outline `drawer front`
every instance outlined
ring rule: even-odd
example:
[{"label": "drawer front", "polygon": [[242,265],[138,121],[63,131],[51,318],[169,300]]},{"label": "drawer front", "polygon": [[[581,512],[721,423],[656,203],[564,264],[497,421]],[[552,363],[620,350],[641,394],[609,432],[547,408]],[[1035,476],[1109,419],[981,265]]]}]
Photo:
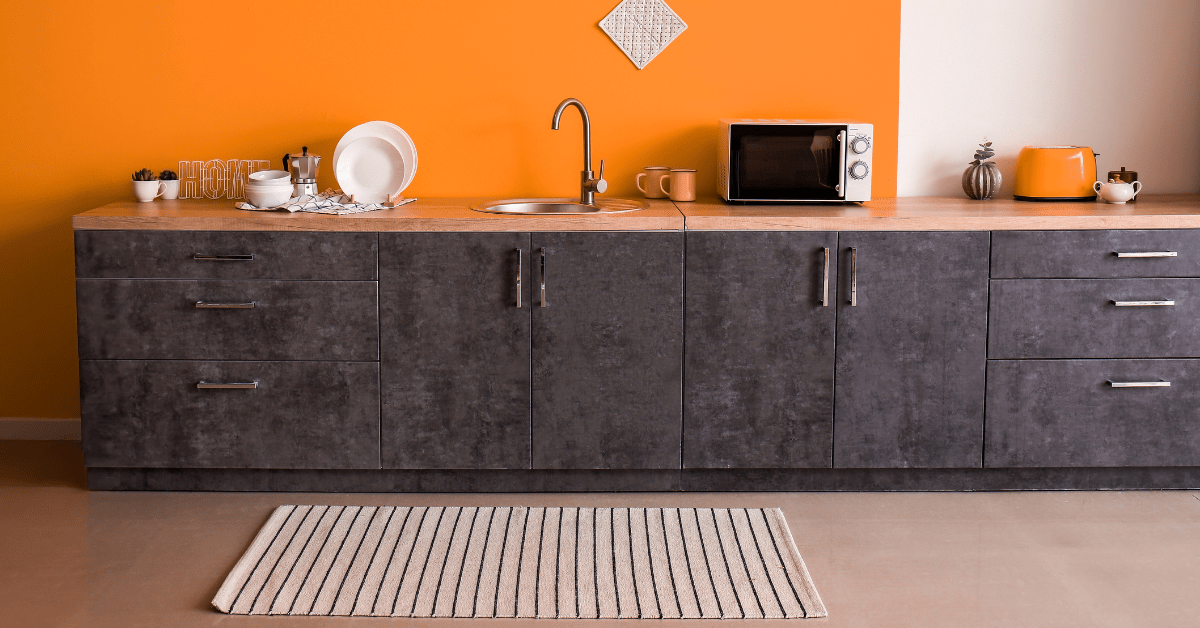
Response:
[{"label": "drawer front", "polygon": [[1092,231],[997,231],[992,234],[991,278],[1107,278],[1136,277],[1200,277],[1200,230],[1096,230]]},{"label": "drawer front", "polygon": [[375,280],[377,273],[377,236],[373,233],[224,232],[217,231],[75,231],[76,276],[80,278],[157,278],[248,279]]},{"label": "drawer front", "polygon": [[[377,363],[314,362],[85,361],[81,361],[82,445],[88,467],[355,469],[378,468],[378,367]],[[257,384],[256,388],[197,388],[200,384]]]},{"label": "drawer front", "polygon": [[[1068,279],[1064,280],[993,280],[991,284],[988,355],[989,359],[1200,357],[1200,279],[1118,279],[1096,280]],[[1115,305],[1119,303],[1171,302],[1175,305]]]},{"label": "drawer front", "polygon": [[[81,279],[77,281],[77,302],[80,358],[85,359],[215,359],[238,360],[378,360],[377,282],[160,280],[127,280]],[[197,308],[198,303],[219,306]]]},{"label": "drawer front", "polygon": [[[985,461],[986,467],[1200,466],[1200,360],[1167,360],[1074,360],[990,361],[988,367]],[[1138,384],[1169,381],[1170,387],[1113,387],[1110,382]]]}]

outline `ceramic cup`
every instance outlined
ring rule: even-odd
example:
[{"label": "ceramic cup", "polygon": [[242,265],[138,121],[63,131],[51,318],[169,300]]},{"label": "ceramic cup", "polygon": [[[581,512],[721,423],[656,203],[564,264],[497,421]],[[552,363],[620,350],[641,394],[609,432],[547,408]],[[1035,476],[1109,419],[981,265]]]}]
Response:
[{"label": "ceramic cup", "polygon": [[660,179],[659,186],[661,191],[674,201],[694,201],[696,197],[696,169],[670,169],[669,175]]},{"label": "ceramic cup", "polygon": [[[635,183],[646,198],[665,198],[669,195],[662,190],[660,183],[661,179],[669,175],[671,168],[664,166],[649,166],[636,176]],[[645,180],[645,187],[643,187],[643,177]]]},{"label": "ceramic cup", "polygon": [[163,182],[158,180],[148,181],[142,181],[132,180],[132,188],[134,195],[139,202],[149,202],[153,200],[164,193],[164,189]]},{"label": "ceramic cup", "polygon": [[162,180],[163,190],[161,198],[164,200],[174,200],[178,199],[180,188],[180,181],[176,179],[177,180]]}]

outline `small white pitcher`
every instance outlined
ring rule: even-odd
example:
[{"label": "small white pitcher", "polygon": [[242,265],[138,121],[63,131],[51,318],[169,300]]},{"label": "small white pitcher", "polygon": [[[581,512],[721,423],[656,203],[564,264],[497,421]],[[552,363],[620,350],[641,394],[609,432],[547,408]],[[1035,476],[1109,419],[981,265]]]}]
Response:
[{"label": "small white pitcher", "polygon": [[1098,194],[1103,199],[1108,203],[1115,204],[1123,204],[1132,199],[1140,192],[1142,185],[1140,181],[1135,181],[1131,184],[1113,179],[1110,179],[1108,183],[1103,183],[1097,180],[1092,187]]}]

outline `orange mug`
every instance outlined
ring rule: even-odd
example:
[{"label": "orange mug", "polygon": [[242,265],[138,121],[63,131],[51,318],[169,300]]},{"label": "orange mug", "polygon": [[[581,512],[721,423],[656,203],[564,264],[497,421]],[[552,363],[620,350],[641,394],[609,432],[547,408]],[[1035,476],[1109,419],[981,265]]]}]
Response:
[{"label": "orange mug", "polygon": [[671,169],[668,176],[662,177],[659,182],[660,190],[673,201],[689,202],[696,200],[696,169]]},{"label": "orange mug", "polygon": [[[669,175],[671,168],[664,166],[649,166],[635,177],[635,184],[646,198],[665,198],[669,195],[661,190],[661,179]],[[646,179],[645,187],[643,187],[642,178]]]}]

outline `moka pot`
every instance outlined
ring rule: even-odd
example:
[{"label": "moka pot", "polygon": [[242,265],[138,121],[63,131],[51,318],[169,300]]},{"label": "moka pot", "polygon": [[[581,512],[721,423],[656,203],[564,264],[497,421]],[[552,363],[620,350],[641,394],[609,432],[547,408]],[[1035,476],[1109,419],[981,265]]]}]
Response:
[{"label": "moka pot", "polygon": [[283,158],[283,166],[285,171],[291,172],[294,191],[293,197],[318,194],[317,181],[317,174],[320,160],[320,156],[308,154],[307,146],[303,146],[301,154],[286,154]]}]

